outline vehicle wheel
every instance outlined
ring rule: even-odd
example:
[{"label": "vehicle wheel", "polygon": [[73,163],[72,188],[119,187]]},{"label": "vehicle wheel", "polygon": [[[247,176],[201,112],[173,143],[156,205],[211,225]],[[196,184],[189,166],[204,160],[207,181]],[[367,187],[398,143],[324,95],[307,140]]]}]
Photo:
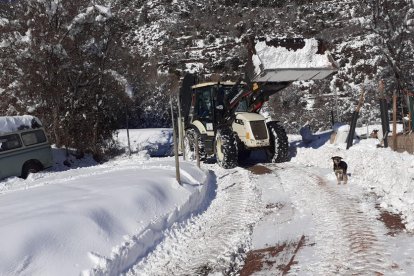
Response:
[{"label": "vehicle wheel", "polygon": [[223,128],[218,130],[216,136],[215,143],[215,147],[217,163],[223,168],[228,169],[236,167],[238,163],[238,154],[237,143],[235,135],[232,130],[227,128]]},{"label": "vehicle wheel", "polygon": [[202,142],[201,135],[195,129],[191,128],[187,130],[186,131],[184,139],[184,150],[183,154],[185,155],[186,160],[191,161],[192,161],[196,160],[195,149],[195,142],[197,138],[198,140],[200,159],[203,159],[205,155],[204,152],[204,143]]},{"label": "vehicle wheel", "polygon": [[27,178],[30,173],[36,173],[42,170],[43,168],[43,167],[39,162],[33,161],[29,161],[31,162],[27,162],[23,165],[21,177],[25,179]]},{"label": "vehicle wheel", "polygon": [[269,162],[277,163],[286,162],[288,159],[288,149],[289,147],[288,142],[288,138],[284,129],[279,123],[275,122],[268,122],[267,125],[270,137],[270,147],[266,151]]}]

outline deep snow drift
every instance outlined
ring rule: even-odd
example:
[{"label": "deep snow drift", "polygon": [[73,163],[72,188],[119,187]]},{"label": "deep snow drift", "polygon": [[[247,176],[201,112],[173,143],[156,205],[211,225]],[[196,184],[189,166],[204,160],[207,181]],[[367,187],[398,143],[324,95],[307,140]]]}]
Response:
[{"label": "deep snow drift", "polygon": [[[79,275],[80,271],[85,275],[91,274],[98,275],[117,275],[134,264],[137,259],[141,258],[162,239],[163,232],[173,224],[201,211],[209,201],[208,190],[214,184],[209,179],[208,174],[190,163],[181,163],[181,173],[182,187],[175,181],[175,169],[173,159],[150,159],[144,151],[129,158],[125,156],[95,167],[89,158],[84,161],[88,167],[82,167],[74,161],[70,163],[74,165],[64,171],[60,159],[51,170],[32,175],[26,180],[11,178],[0,181],[0,235],[1,239],[0,256],[0,275]],[[163,137],[158,130],[152,130],[153,136]]]},{"label": "deep snow drift", "polygon": [[182,164],[182,187],[175,180],[175,169],[172,161],[150,161],[138,158],[120,160],[109,164],[57,173],[47,173],[37,174],[25,181],[26,189],[3,193],[0,197],[0,219],[2,223],[0,227],[1,246],[0,251],[0,275],[24,274],[29,275],[76,275],[80,272],[96,267],[97,271],[110,272],[116,275],[126,268],[124,263],[119,264],[119,255],[129,259],[130,265],[139,257],[145,255],[148,249],[154,246],[160,233],[177,220],[181,220],[199,209],[199,202],[203,202],[207,181],[206,174],[190,164]]},{"label": "deep snow drift", "polygon": [[[150,156],[169,156],[173,155],[173,144],[172,129],[160,128],[158,129],[130,129],[130,142],[131,152],[134,153],[142,151],[146,151]],[[121,147],[127,149],[128,146],[127,131],[126,129],[120,129],[115,138],[119,143]]]}]

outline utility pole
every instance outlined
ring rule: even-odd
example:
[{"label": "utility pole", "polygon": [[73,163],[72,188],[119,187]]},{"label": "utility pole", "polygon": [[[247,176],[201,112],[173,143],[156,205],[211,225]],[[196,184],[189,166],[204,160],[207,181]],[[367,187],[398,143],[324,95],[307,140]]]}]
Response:
[{"label": "utility pole", "polygon": [[383,136],[383,145],[386,149],[388,146],[388,134],[390,130],[389,127],[389,120],[387,102],[384,91],[384,81],[380,79],[379,86],[379,93],[380,95],[379,100],[380,108],[381,120]]},{"label": "utility pole", "polygon": [[130,143],[129,126],[129,122],[128,107],[128,103],[126,103],[126,128],[127,132],[128,148],[128,153],[130,157],[131,155],[131,147]]},{"label": "utility pole", "polygon": [[397,151],[397,130],[396,126],[397,114],[397,94],[395,90],[393,93],[393,134],[392,132],[393,145],[394,151]]},{"label": "utility pole", "polygon": [[337,122],[340,122],[341,121],[339,115],[338,100],[338,88],[335,88],[335,104],[336,114],[336,118]]},{"label": "utility pole", "polygon": [[181,98],[179,94],[178,99],[178,105],[177,103],[178,109],[178,129],[179,137],[178,139],[179,147],[181,151],[183,156],[183,160],[186,160],[185,154],[183,152],[184,147],[183,140],[184,134],[182,113],[181,112]]},{"label": "utility pole", "polygon": [[172,100],[172,96],[170,94],[171,117],[172,119],[173,139],[174,147],[175,162],[176,172],[176,179],[179,184],[182,185],[181,183],[180,174],[179,160],[178,153],[178,144],[176,132],[174,115],[173,108]]}]

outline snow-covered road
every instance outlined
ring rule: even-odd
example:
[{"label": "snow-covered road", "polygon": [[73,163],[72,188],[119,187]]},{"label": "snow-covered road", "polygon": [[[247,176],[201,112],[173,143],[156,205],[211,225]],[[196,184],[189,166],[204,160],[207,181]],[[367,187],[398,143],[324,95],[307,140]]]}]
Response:
[{"label": "snow-covered road", "polygon": [[302,168],[298,166],[286,165],[279,165],[279,170],[276,170],[282,185],[286,192],[291,195],[292,202],[298,211],[311,216],[311,225],[307,230],[305,226],[303,235],[309,238],[307,243],[313,244],[312,253],[312,258],[300,251],[296,258],[298,264],[291,267],[291,274],[336,275],[381,275],[390,270],[393,264],[385,244],[386,236],[386,228],[375,218],[375,206],[366,199],[362,200],[361,195],[352,194],[348,186],[342,185],[338,186],[334,181],[326,179],[324,175],[329,174],[328,170],[324,172],[315,168]]},{"label": "snow-covered road", "polygon": [[216,166],[208,166],[216,171],[218,186],[215,197],[208,209],[203,214],[192,218],[183,224],[177,225],[168,232],[165,240],[158,246],[154,252],[134,266],[132,270],[126,274],[131,275],[202,275],[219,272],[228,275],[237,272],[243,262],[243,253],[250,248],[249,242],[252,226],[261,217],[261,209],[258,190],[254,187],[258,184],[251,181],[247,170],[240,168],[229,170],[222,169]]},{"label": "snow-covered road", "polygon": [[[348,185],[337,185],[331,169],[322,168],[292,163],[282,164],[260,164],[250,168],[239,168],[231,170],[225,170],[209,165],[217,175],[217,191],[211,204],[205,212],[169,230],[164,241],[150,254],[135,265],[126,275],[250,275],[255,272],[259,275],[358,275],[410,275],[414,270],[413,248],[414,238],[404,232],[394,236],[387,234],[389,229],[378,219],[380,215],[375,196],[367,193],[351,179]],[[249,263],[245,258],[259,251],[262,256]],[[277,249],[267,254],[262,254],[269,248]]]},{"label": "snow-covered road", "polygon": [[[267,174],[258,176],[263,181],[256,181],[262,184],[262,199],[267,206],[274,206],[273,211],[267,212],[254,229],[253,234],[252,250],[248,261],[241,275],[249,275],[254,272],[260,271],[260,275],[335,275],[412,275],[414,268],[414,260],[412,256],[414,252],[414,238],[400,230],[396,235],[389,235],[389,229],[379,220],[380,216],[375,195],[365,192],[352,178],[348,185],[337,185],[332,170],[323,168],[290,163],[263,165],[270,170]],[[256,267],[251,269],[252,260],[256,262]],[[270,248],[275,248],[266,253],[262,253]],[[263,265],[257,266],[258,260]],[[299,244],[303,238],[305,243]],[[298,251],[293,253],[293,248]]]}]

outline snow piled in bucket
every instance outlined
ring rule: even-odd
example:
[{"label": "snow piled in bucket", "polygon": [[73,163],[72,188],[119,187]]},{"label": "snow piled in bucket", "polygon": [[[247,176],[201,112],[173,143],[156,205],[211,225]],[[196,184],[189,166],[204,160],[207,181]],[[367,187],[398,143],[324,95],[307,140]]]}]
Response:
[{"label": "snow piled in bucket", "polygon": [[263,69],[272,69],[295,68],[331,68],[332,65],[327,55],[323,54],[317,54],[318,48],[318,41],[315,39],[304,39],[305,45],[302,49],[294,50],[290,50],[284,47],[278,47],[268,46],[264,40],[255,44],[256,55],[252,57],[256,75],[260,74]]},{"label": "snow piled in bucket", "polygon": [[6,133],[16,131],[20,129],[31,128],[33,127],[33,122],[37,123],[41,127],[41,123],[39,119],[33,116],[29,115],[24,115],[22,116],[8,116],[0,117],[0,133]]}]

